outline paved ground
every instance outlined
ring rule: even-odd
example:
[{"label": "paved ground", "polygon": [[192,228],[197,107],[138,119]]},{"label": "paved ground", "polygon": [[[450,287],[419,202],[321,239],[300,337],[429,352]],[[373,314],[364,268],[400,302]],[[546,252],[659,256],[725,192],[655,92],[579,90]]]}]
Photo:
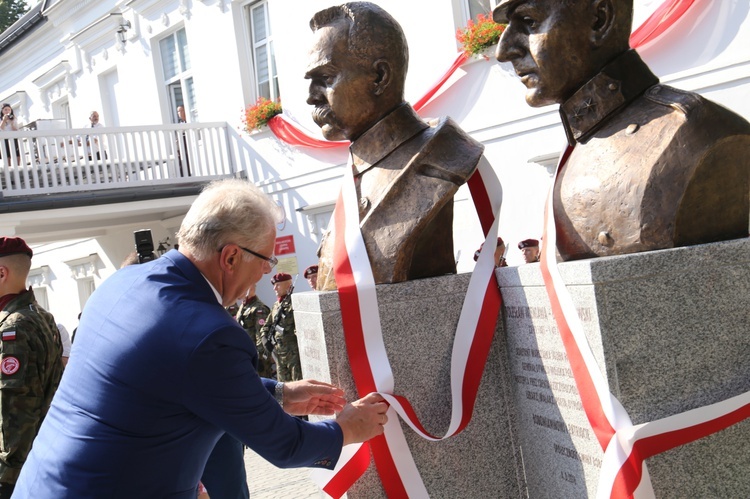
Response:
[{"label": "paved ground", "polygon": [[329,497],[323,494],[310,478],[308,469],[280,469],[269,463],[247,448],[245,454],[245,462],[251,499],[319,499]]}]

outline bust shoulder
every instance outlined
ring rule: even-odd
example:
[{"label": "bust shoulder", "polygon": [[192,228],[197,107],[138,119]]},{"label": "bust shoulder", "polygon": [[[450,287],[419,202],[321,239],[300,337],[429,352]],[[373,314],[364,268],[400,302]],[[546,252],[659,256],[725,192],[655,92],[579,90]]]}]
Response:
[{"label": "bust shoulder", "polygon": [[430,176],[435,176],[447,179],[458,185],[465,183],[475,170],[484,150],[484,145],[480,143],[467,134],[451,117],[445,117],[431,123],[427,132],[430,136],[423,149],[424,153],[422,163],[426,166],[424,174]]}]

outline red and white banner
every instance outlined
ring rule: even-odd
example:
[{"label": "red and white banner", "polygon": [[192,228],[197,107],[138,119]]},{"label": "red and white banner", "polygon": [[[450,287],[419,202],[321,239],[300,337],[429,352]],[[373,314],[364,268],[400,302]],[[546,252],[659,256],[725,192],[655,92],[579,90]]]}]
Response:
[{"label": "red and white banner", "polygon": [[[369,260],[359,226],[359,213],[351,168],[347,169],[342,190],[334,212],[335,233],[334,268],[341,306],[343,326],[351,368],[360,397],[376,390],[391,404],[384,435],[369,441],[387,497],[427,498],[428,495],[403,434],[397,415],[422,437],[431,440],[439,440],[451,437],[464,429],[471,419],[479,385],[494,334],[501,303],[500,295],[494,273],[494,252],[497,242],[498,216],[501,200],[499,183],[492,167],[483,157],[475,173],[468,182],[486,239],[470,281],[455,334],[451,359],[451,420],[445,435],[435,436],[425,430],[408,400],[393,393],[394,380],[382,335],[376,291]],[[334,497],[340,497],[365,471],[369,462],[366,445],[347,446],[334,472],[316,471],[313,475],[325,492]]]},{"label": "red and white banner", "polygon": [[[624,408],[609,390],[609,386],[586,339],[581,321],[557,267],[556,258],[556,234],[553,209],[554,179],[547,202],[545,217],[542,254],[540,266],[554,317],[566,351],[586,415],[601,446],[605,452],[597,494],[597,498],[653,498],[654,494],[645,461],[649,457],[720,431],[750,416],[750,392],[707,406],[658,420],[634,426]],[[558,172],[563,168],[574,148],[568,147],[561,156]]]}]

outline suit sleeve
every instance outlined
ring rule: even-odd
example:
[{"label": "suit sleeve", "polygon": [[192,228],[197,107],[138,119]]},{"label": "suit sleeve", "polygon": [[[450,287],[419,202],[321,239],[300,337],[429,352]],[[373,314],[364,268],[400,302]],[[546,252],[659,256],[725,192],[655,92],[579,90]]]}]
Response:
[{"label": "suit sleeve", "polygon": [[271,463],[281,468],[302,467],[320,467],[332,469],[337,462],[343,443],[343,434],[338,424],[332,420],[315,423],[310,423],[286,414],[275,400],[272,394],[276,381],[259,378],[253,366],[251,347],[255,348],[239,327],[220,329],[210,334],[195,348],[188,362],[187,388],[184,394],[186,404],[194,413],[233,435]]}]

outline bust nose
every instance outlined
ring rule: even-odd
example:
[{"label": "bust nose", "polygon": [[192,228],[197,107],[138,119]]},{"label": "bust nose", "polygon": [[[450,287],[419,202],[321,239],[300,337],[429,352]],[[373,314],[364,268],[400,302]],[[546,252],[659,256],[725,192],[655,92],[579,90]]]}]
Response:
[{"label": "bust nose", "polygon": [[508,26],[501,36],[498,42],[495,53],[495,58],[500,62],[508,62],[521,57],[524,52],[524,50],[521,38],[515,30],[509,24]]}]

